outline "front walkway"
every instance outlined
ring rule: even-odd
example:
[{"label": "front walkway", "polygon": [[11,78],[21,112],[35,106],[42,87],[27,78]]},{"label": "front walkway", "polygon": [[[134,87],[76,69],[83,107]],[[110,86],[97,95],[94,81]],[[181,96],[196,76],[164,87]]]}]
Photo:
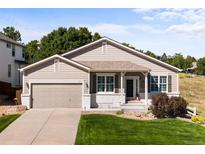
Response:
[{"label": "front walkway", "polygon": [[78,125],[81,113],[81,109],[67,108],[64,108],[60,109],[32,109],[27,111],[9,126],[1,133],[0,134],[0,144],[21,144],[25,145],[36,144],[73,144],[75,143],[75,139],[77,132]]}]

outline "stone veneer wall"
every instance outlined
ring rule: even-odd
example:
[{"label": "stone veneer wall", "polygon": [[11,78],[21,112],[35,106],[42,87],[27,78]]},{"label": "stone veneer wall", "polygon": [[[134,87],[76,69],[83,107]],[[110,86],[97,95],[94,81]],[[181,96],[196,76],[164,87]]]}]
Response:
[{"label": "stone veneer wall", "polygon": [[26,106],[20,105],[8,105],[6,106],[0,106],[0,116],[4,115],[8,115],[22,113],[26,110]]}]

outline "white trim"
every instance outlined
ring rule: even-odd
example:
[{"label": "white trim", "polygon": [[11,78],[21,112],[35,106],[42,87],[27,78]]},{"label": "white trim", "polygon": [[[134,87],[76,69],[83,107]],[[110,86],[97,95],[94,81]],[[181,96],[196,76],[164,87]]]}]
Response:
[{"label": "white trim", "polygon": [[[99,94],[115,94],[115,73],[96,73],[96,93]],[[114,85],[113,92],[107,92],[106,87],[106,83],[107,85],[106,80],[107,80],[106,77],[108,76],[112,76],[114,81],[113,80],[114,84],[113,87]],[[105,88],[104,92],[98,92],[98,76],[104,76],[105,78]]]},{"label": "white trim", "polygon": [[90,94],[90,72],[88,72],[88,82],[87,80],[88,84],[88,94]]},{"label": "white trim", "polygon": [[37,65],[39,65],[43,63],[52,59],[57,58],[61,59],[67,62],[82,68],[86,70],[90,70],[91,69],[83,65],[78,63],[66,58],[59,55],[54,55],[52,56],[47,58],[35,63],[20,69],[21,72],[31,68]]},{"label": "white trim", "polygon": [[106,37],[104,37],[98,40],[83,46],[76,49],[70,51],[66,53],[62,54],[62,56],[65,56],[73,53],[85,48],[93,45],[96,44],[101,41],[107,41],[112,43],[116,45],[126,49],[134,53],[138,54],[147,58],[154,61],[164,65],[173,69],[177,71],[181,72],[182,70],[178,68],[166,63],[152,57],[140,52],[140,51],[133,49],[130,48],[118,42]]},{"label": "white trim", "polygon": [[25,72],[23,72],[22,77],[22,93],[24,94],[25,89],[24,86],[25,82],[24,84]]},{"label": "white trim", "polygon": [[148,73],[144,73],[145,79],[145,102],[143,103],[148,104]]}]

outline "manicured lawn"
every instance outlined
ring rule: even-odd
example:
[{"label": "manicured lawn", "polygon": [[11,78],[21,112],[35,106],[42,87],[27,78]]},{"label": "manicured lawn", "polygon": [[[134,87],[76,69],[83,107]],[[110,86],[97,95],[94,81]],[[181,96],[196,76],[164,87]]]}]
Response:
[{"label": "manicured lawn", "polygon": [[99,145],[103,144],[108,145],[117,145],[124,144],[128,145],[137,144],[141,145],[146,144],[201,144],[205,144],[205,127],[175,119],[164,119],[148,121],[141,121],[126,119],[110,115],[105,115],[93,114],[91,115],[82,115],[79,126],[76,140],[76,144],[84,144]]},{"label": "manicured lawn", "polygon": [[10,124],[20,116],[20,114],[14,114],[16,115],[11,115],[0,117],[0,132],[1,132]]}]

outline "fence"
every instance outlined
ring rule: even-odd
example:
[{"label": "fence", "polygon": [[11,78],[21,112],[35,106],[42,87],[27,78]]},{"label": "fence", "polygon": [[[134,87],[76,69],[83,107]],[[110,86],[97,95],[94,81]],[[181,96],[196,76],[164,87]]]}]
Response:
[{"label": "fence", "polygon": [[188,106],[187,109],[187,113],[191,115],[191,116],[195,116],[197,114],[196,111],[196,107],[192,107]]},{"label": "fence", "polygon": [[17,91],[16,89],[16,105],[21,105],[21,97],[22,89],[18,89]]}]

